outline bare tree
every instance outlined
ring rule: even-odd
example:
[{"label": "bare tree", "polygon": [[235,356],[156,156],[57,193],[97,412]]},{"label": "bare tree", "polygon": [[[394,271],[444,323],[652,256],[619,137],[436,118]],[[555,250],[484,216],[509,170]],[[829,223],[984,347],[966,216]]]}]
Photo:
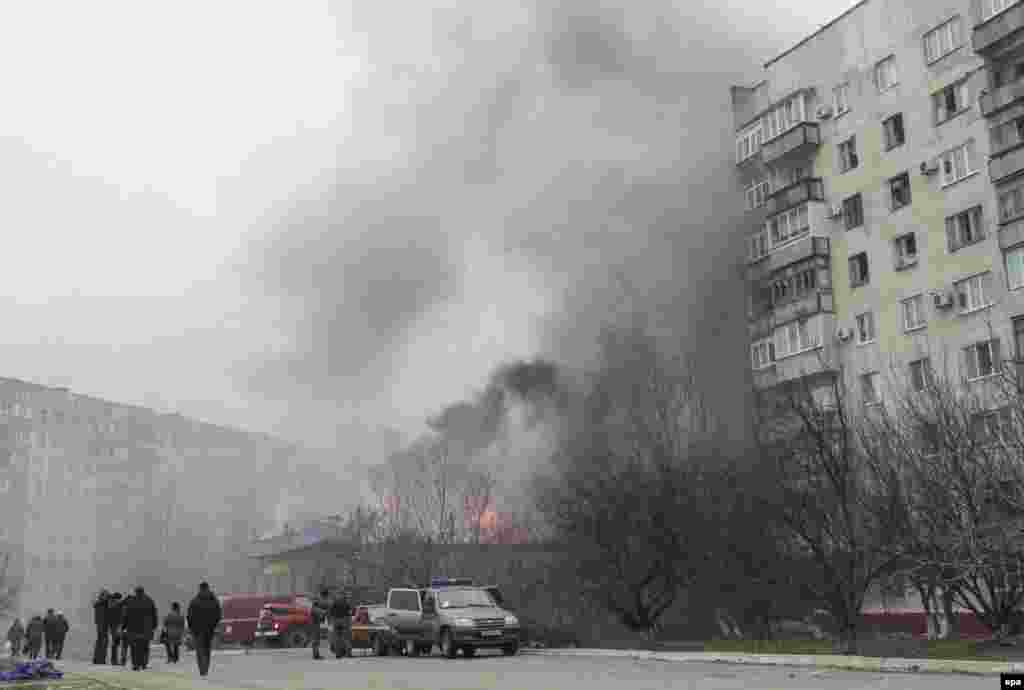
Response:
[{"label": "bare tree", "polygon": [[758,391],[756,428],[762,455],[774,470],[774,501],[766,501],[766,509],[781,529],[782,545],[791,549],[794,557],[807,559],[818,572],[808,586],[831,613],[839,629],[843,652],[856,653],[858,627],[864,600],[869,588],[899,562],[899,552],[893,547],[905,528],[904,506],[892,492],[897,487],[879,474],[879,466],[871,461],[864,442],[876,442],[858,431],[858,422],[873,411],[863,408],[867,401],[851,393],[841,369],[812,374],[767,391]]},{"label": "bare tree", "polygon": [[997,635],[1005,635],[1024,598],[1024,469],[1019,461],[1023,428],[1016,382],[996,375],[987,381],[973,382],[951,374],[946,356],[942,368],[919,378],[915,386],[896,386],[892,413],[881,418],[878,426],[889,443],[880,459],[890,464],[892,476],[904,484],[903,494],[912,518],[903,542],[909,572],[930,614],[941,591],[945,617],[953,619],[953,602],[970,610]]},{"label": "bare tree", "polygon": [[702,505],[711,498],[701,494],[701,462],[710,452],[706,434],[711,424],[693,383],[692,373],[679,361],[664,357],[653,337],[641,329],[606,330],[601,341],[602,362],[567,425],[566,435],[553,461],[554,473],[537,478],[537,504],[559,537],[572,546],[579,582],[585,593],[632,630],[652,634],[659,619],[677,599],[682,589],[692,584],[709,548]]}]

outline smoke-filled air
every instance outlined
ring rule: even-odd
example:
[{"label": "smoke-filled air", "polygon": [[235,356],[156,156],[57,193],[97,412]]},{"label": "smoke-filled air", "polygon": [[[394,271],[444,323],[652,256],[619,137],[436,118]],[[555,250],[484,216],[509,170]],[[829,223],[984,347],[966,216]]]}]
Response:
[{"label": "smoke-filled air", "polygon": [[743,294],[737,271],[742,250],[741,209],[732,187],[732,128],[727,87],[756,78],[758,62],[792,42],[808,25],[795,23],[790,34],[767,35],[747,10],[663,0],[625,5],[568,0],[555,3],[360,3],[335,15],[341,50],[359,54],[363,67],[353,80],[323,87],[347,90],[332,167],[297,189],[294,198],[273,207],[263,222],[263,239],[243,253],[240,270],[250,290],[273,297],[281,306],[275,318],[293,346],[237,368],[234,375],[254,394],[283,398],[312,396],[334,408],[340,453],[366,458],[389,450],[381,429],[399,429],[408,443],[426,433],[452,436],[476,459],[523,477],[548,454],[554,431],[538,432],[537,412],[584,370],[598,365],[597,336],[607,325],[643,321],[658,332],[667,351],[697,355],[721,405],[734,404],[744,387]]}]

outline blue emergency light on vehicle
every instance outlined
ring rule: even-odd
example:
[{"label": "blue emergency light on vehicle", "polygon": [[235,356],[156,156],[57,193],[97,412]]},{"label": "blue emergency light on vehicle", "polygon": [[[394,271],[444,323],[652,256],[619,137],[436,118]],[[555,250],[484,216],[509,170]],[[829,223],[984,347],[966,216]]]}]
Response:
[{"label": "blue emergency light on vehicle", "polygon": [[436,577],[430,579],[430,587],[441,587],[464,586],[473,586],[473,581],[469,578],[458,578]]}]

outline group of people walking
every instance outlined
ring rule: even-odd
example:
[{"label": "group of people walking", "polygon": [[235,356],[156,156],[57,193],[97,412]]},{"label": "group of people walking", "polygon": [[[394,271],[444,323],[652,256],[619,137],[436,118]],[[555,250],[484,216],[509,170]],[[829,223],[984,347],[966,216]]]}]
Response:
[{"label": "group of people walking", "polygon": [[11,657],[18,657],[23,654],[32,659],[38,659],[42,651],[47,659],[61,659],[65,642],[70,626],[62,611],[55,612],[54,609],[48,609],[45,616],[34,616],[24,626],[19,618],[14,620],[7,633],[7,640],[10,644]]},{"label": "group of people walking", "polygon": [[[93,664],[106,664],[108,646],[111,665],[125,665],[130,654],[133,671],[140,671],[149,668],[150,648],[160,624],[156,603],[141,587],[136,587],[133,593],[126,596],[103,589],[93,603],[96,640],[93,658]],[[179,663],[180,649],[187,629],[192,633],[200,675],[207,675],[210,664],[213,635],[222,615],[220,603],[206,582],[200,585],[198,594],[191,602],[186,616],[182,614],[179,602],[171,603],[171,611],[164,617],[160,641],[165,646],[168,663]]]}]

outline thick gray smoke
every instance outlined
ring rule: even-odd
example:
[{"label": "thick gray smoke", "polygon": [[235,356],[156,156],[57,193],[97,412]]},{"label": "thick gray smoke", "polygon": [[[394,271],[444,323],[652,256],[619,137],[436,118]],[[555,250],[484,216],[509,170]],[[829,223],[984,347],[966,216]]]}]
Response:
[{"label": "thick gray smoke", "polygon": [[[367,77],[350,98],[350,140],[339,151],[338,169],[280,211],[272,233],[249,257],[255,286],[287,301],[279,323],[296,344],[291,353],[262,362],[246,373],[248,386],[272,396],[308,395],[345,406],[386,398],[411,368],[437,382],[433,411],[461,395],[443,392],[484,383],[480,372],[442,369],[415,350],[428,314],[467,294],[494,293],[507,329],[532,328],[537,316],[500,270],[470,283],[470,266],[485,257],[492,265],[529,266],[550,307],[536,336],[535,354],[573,369],[592,363],[600,327],[641,312],[664,335],[667,348],[696,352],[724,406],[741,390],[746,349],[742,287],[736,269],[742,250],[740,197],[732,191],[732,129],[728,86],[749,80],[761,60],[786,46],[809,27],[791,24],[792,34],[759,39],[765,27],[715,4],[665,0],[613,4],[589,0],[514,2],[395,2],[360,2],[340,21],[340,33],[366,37]],[[500,422],[493,384],[480,399],[449,407],[433,421],[479,445],[492,438]],[[443,324],[446,337],[460,341],[473,337],[480,325],[472,318]],[[507,390],[534,388],[537,370],[508,373]],[[348,160],[349,150],[362,152],[360,161]]]}]

